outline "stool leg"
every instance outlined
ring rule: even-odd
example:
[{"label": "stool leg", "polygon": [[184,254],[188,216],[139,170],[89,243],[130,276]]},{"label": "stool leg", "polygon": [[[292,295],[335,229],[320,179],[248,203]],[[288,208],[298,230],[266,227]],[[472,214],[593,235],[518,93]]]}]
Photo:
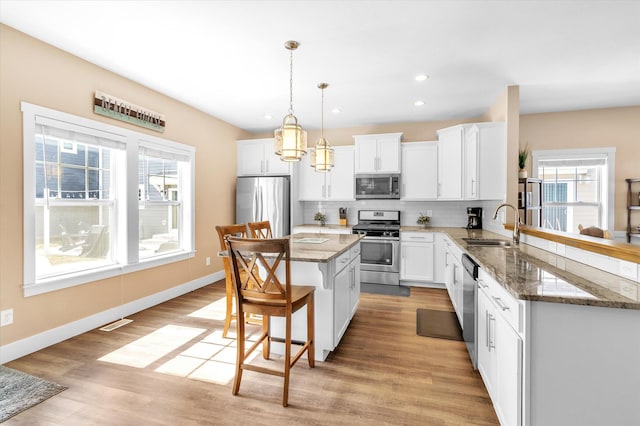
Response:
[{"label": "stool leg", "polygon": [[223,332],[223,337],[226,338],[229,330],[231,321],[233,316],[233,290],[232,285],[233,287],[232,281],[227,274],[226,283],[226,311],[225,322]]},{"label": "stool leg", "polygon": [[283,406],[286,407],[288,406],[288,397],[289,383],[291,363],[291,314],[289,311],[285,321],[286,322],[285,339],[285,347],[284,378],[283,401]]},{"label": "stool leg", "polygon": [[263,342],[263,359],[269,359],[270,353],[270,337],[271,339],[269,327],[270,323],[270,316],[263,314],[262,317],[262,323],[263,331],[267,336]]},{"label": "stool leg", "polygon": [[[239,391],[242,374],[242,366],[244,362],[245,358],[245,321],[236,321],[236,334],[237,350],[236,365],[233,385],[232,392],[233,395],[237,395]],[[238,312],[238,317],[242,314],[244,313]]]},{"label": "stool leg", "polygon": [[308,364],[312,369],[315,365],[315,347],[314,340],[315,342],[314,329],[314,294],[312,293],[309,297],[307,303],[307,339],[310,343],[307,349]]}]

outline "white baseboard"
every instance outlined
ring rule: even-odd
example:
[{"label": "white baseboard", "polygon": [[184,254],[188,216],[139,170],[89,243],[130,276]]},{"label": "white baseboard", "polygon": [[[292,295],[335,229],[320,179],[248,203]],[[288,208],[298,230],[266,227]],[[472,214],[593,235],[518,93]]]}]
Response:
[{"label": "white baseboard", "polygon": [[0,365],[37,351],[75,336],[89,331],[124,317],[138,312],[205,286],[225,278],[224,270],[214,273],[177,286],[119,306],[46,331],[15,342],[0,346]]}]

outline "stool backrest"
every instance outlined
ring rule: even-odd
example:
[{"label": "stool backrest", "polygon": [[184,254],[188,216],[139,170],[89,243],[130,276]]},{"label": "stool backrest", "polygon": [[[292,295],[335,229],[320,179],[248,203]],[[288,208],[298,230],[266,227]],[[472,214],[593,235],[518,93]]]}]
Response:
[{"label": "stool backrest", "polygon": [[251,238],[273,238],[271,227],[269,221],[261,221],[259,222],[248,222],[247,226],[249,230],[249,234]]}]

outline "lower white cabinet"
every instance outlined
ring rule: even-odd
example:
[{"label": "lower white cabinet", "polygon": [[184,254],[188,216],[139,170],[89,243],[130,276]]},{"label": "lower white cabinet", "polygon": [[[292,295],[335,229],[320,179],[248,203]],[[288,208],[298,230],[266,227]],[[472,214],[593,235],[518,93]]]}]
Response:
[{"label": "lower white cabinet", "polygon": [[434,281],[434,234],[429,232],[401,232],[401,253],[400,276],[400,280],[427,281]]},{"label": "lower white cabinet", "polygon": [[483,379],[501,424],[507,426],[518,426],[522,424],[523,340],[518,331],[521,327],[522,305],[489,276],[481,272],[478,282],[477,325],[477,341],[478,369]]},{"label": "lower white cabinet", "polygon": [[444,281],[451,301],[461,326],[463,326],[463,276],[464,272],[461,259],[462,255],[462,250],[449,239],[444,237],[445,257],[445,262]]},{"label": "lower white cabinet", "polygon": [[339,256],[336,260],[336,272],[334,278],[334,344],[337,345],[344,334],[351,320],[357,309],[360,292],[360,276],[359,272],[360,264],[360,249],[359,244]]}]

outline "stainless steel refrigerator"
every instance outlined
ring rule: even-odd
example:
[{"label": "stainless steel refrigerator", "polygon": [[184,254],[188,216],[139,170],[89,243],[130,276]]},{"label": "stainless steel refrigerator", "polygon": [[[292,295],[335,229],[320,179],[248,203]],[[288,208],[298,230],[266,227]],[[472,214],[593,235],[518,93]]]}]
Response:
[{"label": "stainless steel refrigerator", "polygon": [[271,225],[273,237],[282,237],[290,234],[290,180],[288,176],[271,176],[269,177],[238,177],[236,187],[236,223],[244,223],[268,220]]}]

